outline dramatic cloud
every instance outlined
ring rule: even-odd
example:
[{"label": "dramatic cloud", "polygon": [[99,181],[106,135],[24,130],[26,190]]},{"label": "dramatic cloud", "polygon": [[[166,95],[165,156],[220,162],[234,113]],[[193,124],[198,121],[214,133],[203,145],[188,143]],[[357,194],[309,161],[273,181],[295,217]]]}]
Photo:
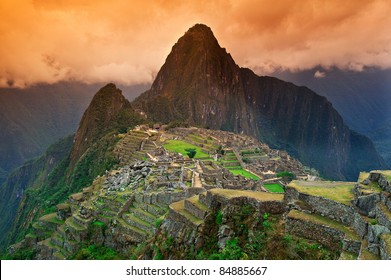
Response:
[{"label": "dramatic cloud", "polygon": [[243,0],[210,0],[196,1],[174,0],[165,1],[125,0],[110,1],[102,0],[87,1],[79,0],[0,0],[0,86],[22,86],[38,82],[55,82],[61,80],[80,80],[86,82],[119,82],[124,84],[147,83],[152,81],[172,46],[187,29],[196,23],[204,23],[210,26],[222,46],[227,48],[239,65],[250,67],[259,74],[266,74],[278,70],[301,70],[320,65],[326,69],[331,66],[358,71],[364,70],[366,66],[391,68],[391,16],[391,2],[387,0],[316,1],[310,0],[293,1]]}]

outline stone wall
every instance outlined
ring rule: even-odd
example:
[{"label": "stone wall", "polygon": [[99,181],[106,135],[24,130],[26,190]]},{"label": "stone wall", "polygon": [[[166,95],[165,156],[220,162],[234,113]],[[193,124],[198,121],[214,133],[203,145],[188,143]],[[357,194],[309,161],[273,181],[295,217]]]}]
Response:
[{"label": "stone wall", "polygon": [[314,213],[322,215],[334,220],[342,223],[349,226],[353,226],[355,221],[356,209],[352,206],[344,204],[322,197],[309,195],[307,194],[301,193],[295,189],[289,186],[288,185],[286,189],[285,200],[288,203],[294,203],[296,199],[304,202],[311,208]]},{"label": "stone wall", "polygon": [[375,209],[376,217],[376,218],[379,224],[384,226],[391,230],[391,215],[388,209],[383,203],[378,203],[376,206],[376,211]]},{"label": "stone wall", "polygon": [[361,242],[352,240],[346,238],[345,233],[334,228],[302,220],[297,219],[287,216],[286,221],[286,231],[290,234],[292,234],[309,239],[314,240],[333,250],[345,250],[353,253],[358,255],[361,247]]},{"label": "stone wall", "polygon": [[378,182],[383,191],[390,192],[391,192],[391,186],[390,182],[386,177],[385,175],[380,172],[376,171],[371,171],[369,176],[369,180],[373,182]]},{"label": "stone wall", "polygon": [[274,200],[266,201],[261,201],[251,197],[242,196],[244,197],[227,198],[223,196],[209,192],[208,192],[206,196],[203,200],[209,208],[214,209],[218,209],[225,206],[230,205],[250,205],[254,207],[256,211],[263,213],[280,214],[284,213],[285,209],[285,203],[282,201],[272,201]]}]

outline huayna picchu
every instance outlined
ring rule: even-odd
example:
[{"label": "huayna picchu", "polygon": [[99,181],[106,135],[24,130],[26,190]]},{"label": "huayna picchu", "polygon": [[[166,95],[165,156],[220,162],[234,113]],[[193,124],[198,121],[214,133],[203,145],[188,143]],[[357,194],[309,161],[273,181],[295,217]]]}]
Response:
[{"label": "huayna picchu", "polygon": [[[1,188],[0,202],[3,210],[0,245],[8,250],[3,258],[26,259],[391,259],[391,171],[370,171],[386,169],[384,162],[369,139],[349,129],[331,103],[306,87],[301,87],[270,77],[259,77],[250,70],[239,67],[225,50],[221,48],[209,27],[198,24],[188,30],[172,49],[149,91],[142,94],[132,103],[128,102],[114,84],[108,84],[97,93],[83,116],[72,144],[69,137],[52,146],[44,156],[14,171]],[[349,180],[357,182],[327,181],[323,178],[331,180]]]}]

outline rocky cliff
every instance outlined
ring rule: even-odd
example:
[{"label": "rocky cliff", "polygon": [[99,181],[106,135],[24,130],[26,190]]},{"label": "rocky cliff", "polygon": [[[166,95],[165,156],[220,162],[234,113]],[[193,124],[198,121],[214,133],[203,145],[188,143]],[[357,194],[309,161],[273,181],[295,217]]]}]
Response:
[{"label": "rocky cliff", "polygon": [[220,47],[210,28],[200,23],[191,28],[175,44],[158,74],[150,90],[138,97],[133,104],[145,112],[149,119],[162,122],[178,121],[190,124],[237,132],[255,136],[275,148],[285,149],[304,163],[321,171],[323,176],[336,179],[352,179],[358,171],[385,167],[384,161],[377,153],[371,141],[367,138],[351,131],[344,123],[341,117],[326,98],[322,97],[305,87],[299,87],[272,77],[258,77],[251,70],[239,67],[225,49]]}]

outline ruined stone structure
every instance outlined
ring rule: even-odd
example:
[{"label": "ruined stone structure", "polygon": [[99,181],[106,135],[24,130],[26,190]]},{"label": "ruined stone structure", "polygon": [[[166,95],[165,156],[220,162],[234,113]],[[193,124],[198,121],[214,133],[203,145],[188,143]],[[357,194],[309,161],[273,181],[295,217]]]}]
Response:
[{"label": "ruined stone structure", "polygon": [[[222,222],[218,227],[217,242],[222,249],[234,230],[228,221],[230,216],[244,205],[249,205],[261,216],[265,213],[284,215],[286,233],[317,241],[330,249],[341,251],[341,259],[391,259],[391,173],[387,171],[374,171],[370,173],[361,173],[358,182],[293,181],[286,188],[285,194],[271,193],[263,187],[263,183],[275,179],[277,169],[268,169],[274,163],[299,177],[308,178],[307,169],[284,152],[272,150],[250,137],[226,132],[194,128],[177,128],[160,132],[136,129],[123,135],[115,150],[122,165],[119,169],[107,171],[105,175],[97,178],[91,186],[78,193],[70,195],[69,200],[56,206],[56,212],[44,216],[32,225],[33,230],[21,242],[11,246],[10,252],[30,246],[38,251],[37,259],[66,259],[76,253],[84,242],[91,242],[125,252],[135,245],[160,235],[172,236],[179,247],[185,249],[190,247],[201,248],[210,236],[209,228],[218,210],[222,213]],[[211,156],[191,159],[163,148],[167,139],[184,141],[200,148]],[[232,171],[239,167],[259,176],[259,180],[234,175]]]},{"label": "ruined stone structure", "polygon": [[357,183],[341,182],[293,182],[286,188],[285,201],[291,210],[286,217],[286,228],[287,232],[320,242],[326,246],[341,251],[341,258],[345,258],[346,254],[353,253],[353,258],[364,259],[391,259],[391,245],[390,241],[391,233],[391,222],[390,183],[391,179],[389,171],[373,171],[369,173],[361,173]]}]

